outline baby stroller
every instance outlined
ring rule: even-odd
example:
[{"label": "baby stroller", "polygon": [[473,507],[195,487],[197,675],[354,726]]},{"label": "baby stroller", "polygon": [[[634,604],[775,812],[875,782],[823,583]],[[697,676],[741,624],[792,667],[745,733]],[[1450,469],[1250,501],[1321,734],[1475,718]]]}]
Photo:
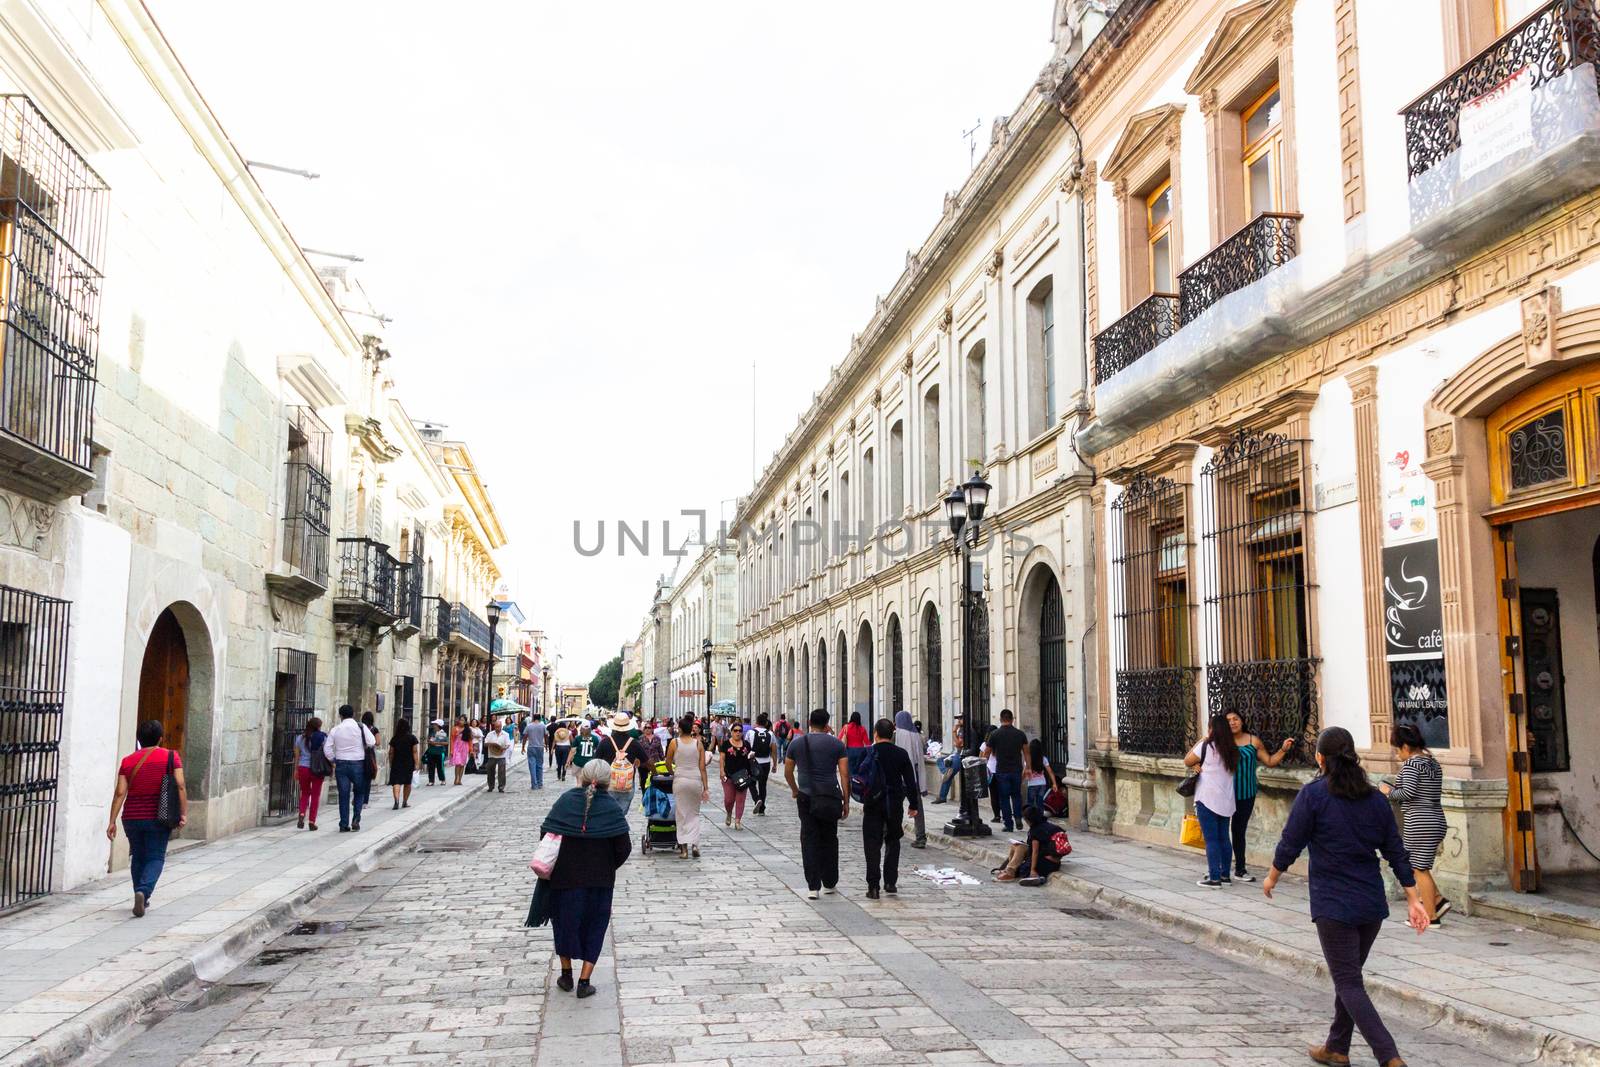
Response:
[{"label": "baby stroller", "polygon": [[675,849],[677,845],[675,810],[672,791],[673,778],[665,763],[657,763],[641,791],[642,802],[645,814],[646,826],[641,842],[641,852],[648,853],[657,848]]}]

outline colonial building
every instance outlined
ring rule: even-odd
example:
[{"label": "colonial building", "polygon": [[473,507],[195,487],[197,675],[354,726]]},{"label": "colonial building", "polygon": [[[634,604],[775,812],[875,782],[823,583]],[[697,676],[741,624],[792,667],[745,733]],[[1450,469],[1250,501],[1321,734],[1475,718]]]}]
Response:
[{"label": "colonial building", "polygon": [[1593,4],[1504,0],[1362,5],[1347,0],[1123,1],[1093,39],[1048,73],[1045,90],[1080,133],[1086,310],[1094,369],[1093,418],[1075,434],[1077,447],[1101,475],[1092,493],[1098,587],[1095,826],[1166,841],[1178,832],[1177,762],[1210,714],[1237,710],[1267,743],[1298,742],[1285,768],[1265,773],[1249,850],[1263,860],[1309,767],[1314,737],[1328,724],[1350,728],[1376,771],[1393,766],[1390,733],[1399,721],[1416,725],[1446,768],[1444,803],[1450,830],[1435,874],[1452,898],[1500,885],[1526,889],[1599,868],[1600,804],[1594,755],[1576,742],[1600,720],[1595,591],[1600,570],[1600,518],[1595,501],[1600,352],[1600,101],[1594,80],[1600,33]]},{"label": "colonial building", "polygon": [[111,0],[51,15],[29,3],[0,12],[0,539],[0,841],[0,910],[105,873],[105,824],[119,756],[133,749],[136,723],[157,718],[183,759],[192,803],[184,837],[217,838],[288,809],[291,739],[306,719],[345,702],[392,717],[468,706],[469,681],[487,690],[488,633],[465,620],[498,578],[491,552],[505,540],[462,446],[426,439],[391,394],[382,339],[355,331],[341,310],[349,279],[318,273],[302,254],[145,9],[137,0]]},{"label": "colonial building", "polygon": [[660,718],[671,714],[670,694],[669,690],[673,633],[669,608],[671,589],[670,579],[663,575],[657,581],[650,608],[643,623],[639,637],[642,664],[641,713],[648,718]]},{"label": "colonial building", "polygon": [[[675,574],[666,608],[670,618],[671,648],[668,699],[663,713],[676,717],[689,713],[703,713],[709,701],[735,700],[734,641],[737,602],[735,545],[730,541],[705,545],[681,576]],[[706,676],[705,652],[710,641],[712,678]]]}]

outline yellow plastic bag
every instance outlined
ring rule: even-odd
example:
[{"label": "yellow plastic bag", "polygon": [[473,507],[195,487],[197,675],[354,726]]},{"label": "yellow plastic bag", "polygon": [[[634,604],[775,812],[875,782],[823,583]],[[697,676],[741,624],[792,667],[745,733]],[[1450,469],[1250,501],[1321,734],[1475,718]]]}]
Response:
[{"label": "yellow plastic bag", "polygon": [[1186,814],[1183,819],[1180,834],[1180,843],[1186,846],[1204,849],[1205,844],[1203,834],[1197,816],[1193,814]]}]

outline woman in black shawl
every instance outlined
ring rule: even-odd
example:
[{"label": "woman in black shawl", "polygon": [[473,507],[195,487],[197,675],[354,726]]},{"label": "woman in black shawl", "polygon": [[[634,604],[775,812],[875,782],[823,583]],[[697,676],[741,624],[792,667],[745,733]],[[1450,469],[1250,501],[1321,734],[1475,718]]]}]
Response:
[{"label": "woman in black shawl", "polygon": [[541,825],[541,837],[553,833],[562,835],[560,850],[549,879],[539,884],[533,911],[539,911],[540,893],[547,893],[545,909],[552,923],[555,950],[561,961],[561,973],[556,985],[565,992],[574,990],[573,959],[583,961],[576,985],[576,997],[583,998],[594,995],[591,977],[610,921],[616,872],[632,852],[630,832],[622,809],[607,793],[611,768],[602,760],[592,760],[577,772],[577,786],[560,796]]}]

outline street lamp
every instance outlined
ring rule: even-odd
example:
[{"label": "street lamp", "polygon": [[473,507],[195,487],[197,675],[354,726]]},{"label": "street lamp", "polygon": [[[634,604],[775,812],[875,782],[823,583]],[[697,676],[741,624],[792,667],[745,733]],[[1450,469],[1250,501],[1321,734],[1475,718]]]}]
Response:
[{"label": "street lamp", "polygon": [[706,720],[708,724],[711,716],[712,692],[711,680],[712,674],[712,662],[713,648],[711,640],[707,637],[703,639],[702,650],[704,665],[703,683],[705,687]]},{"label": "street lamp", "polygon": [[[972,727],[971,709],[977,694],[974,676],[971,625],[972,599],[970,550],[981,535],[980,523],[986,508],[991,487],[976,469],[971,478],[964,484],[953,489],[944,499],[944,511],[953,536],[953,551],[959,571],[963,695],[961,709],[962,732],[969,754],[974,757],[978,754],[979,742]],[[958,837],[988,837],[993,831],[979,814],[977,794],[968,787],[965,765],[958,765],[961,800],[960,814],[945,827],[945,833]],[[967,536],[962,536],[965,527]]]},{"label": "street lamp", "polygon": [[485,692],[485,715],[486,721],[494,699],[494,668],[496,660],[495,639],[501,611],[498,601],[491,599],[486,608],[488,624],[488,654],[489,658],[488,673],[488,682]]}]

